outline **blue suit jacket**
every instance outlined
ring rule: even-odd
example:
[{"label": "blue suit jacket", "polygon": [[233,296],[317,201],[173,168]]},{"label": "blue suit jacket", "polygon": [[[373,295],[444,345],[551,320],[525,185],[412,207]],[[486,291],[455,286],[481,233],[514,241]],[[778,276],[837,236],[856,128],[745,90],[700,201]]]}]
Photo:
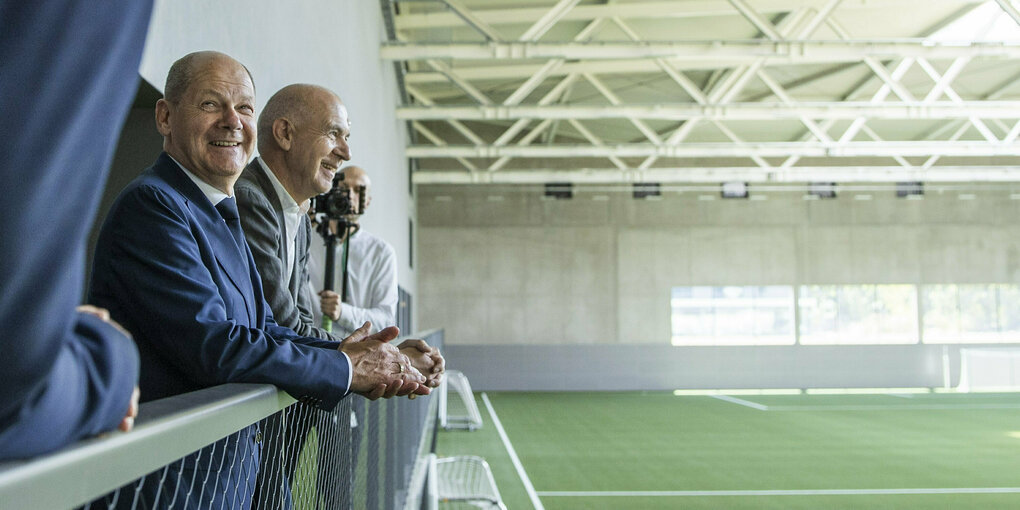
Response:
[{"label": "blue suit jacket", "polygon": [[[337,349],[337,342],[299,336],[291,330],[277,325],[263,296],[260,278],[246,243],[238,247],[214,205],[166,153],[121,192],[102,227],[95,255],[90,301],[110,310],[111,316],[132,332],[140,354],[142,402],[230,382],[273,383],[307,404],[331,410],[347,392],[349,363]],[[260,446],[254,426],[241,433],[242,446],[227,449],[226,466],[235,466],[233,473],[219,472],[220,484],[240,484],[249,502],[252,485],[236,478],[253,479]],[[203,501],[199,507],[230,506],[230,501]]]},{"label": "blue suit jacket", "polygon": [[125,414],[139,370],[134,345],[113,327],[91,316],[75,313],[74,307],[81,302],[84,277],[85,241],[96,211],[123,120],[138,85],[137,71],[152,6],[151,1],[119,0],[96,3],[67,0],[23,1],[0,0],[0,171],[0,219],[0,353],[4,354],[0,374],[0,460],[32,456],[56,449],[78,439],[116,427]]}]

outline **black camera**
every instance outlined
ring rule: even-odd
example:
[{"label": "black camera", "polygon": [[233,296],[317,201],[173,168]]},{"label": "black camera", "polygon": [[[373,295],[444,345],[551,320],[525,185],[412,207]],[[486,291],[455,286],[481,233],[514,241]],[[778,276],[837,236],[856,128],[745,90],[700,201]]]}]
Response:
[{"label": "black camera", "polygon": [[365,193],[365,186],[360,186],[353,189],[357,192],[357,202],[351,202],[349,192],[351,188],[343,185],[344,175],[342,171],[334,175],[331,189],[325,193],[316,196],[311,199],[310,211],[316,215],[322,214],[332,220],[342,220],[352,215],[360,215],[364,211]]},{"label": "black camera", "polygon": [[[362,214],[365,210],[366,186],[349,187],[344,185],[344,174],[341,170],[334,176],[331,188],[328,192],[312,197],[309,211],[312,215],[316,230],[323,238],[326,248],[325,273],[324,290],[332,290],[336,262],[334,248],[338,240],[344,243],[344,254],[342,258],[343,272],[341,299],[346,303],[348,298],[347,273],[347,241],[360,227],[352,217]],[[327,331],[331,330],[332,321],[327,317],[323,317],[323,328]],[[350,191],[356,191],[357,201],[352,202]]]}]

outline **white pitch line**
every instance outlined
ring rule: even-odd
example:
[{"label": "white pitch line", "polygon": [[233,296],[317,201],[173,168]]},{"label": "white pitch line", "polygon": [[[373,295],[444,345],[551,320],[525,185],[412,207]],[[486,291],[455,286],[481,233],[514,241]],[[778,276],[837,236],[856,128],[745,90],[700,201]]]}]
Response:
[{"label": "white pitch line", "polygon": [[725,401],[737,404],[743,406],[752,408],[761,411],[768,411],[769,407],[765,405],[760,404],[728,395],[710,395],[714,398]]},{"label": "white pitch line", "polygon": [[671,491],[543,491],[538,494],[544,497],[715,497],[724,496],[728,497],[739,496],[808,496],[831,495],[917,495],[940,494],[997,494],[1020,493],[1020,487],[992,487],[990,488],[909,488],[887,489],[843,489],[821,490],[733,490]]},{"label": "white pitch line", "polygon": [[928,404],[906,405],[883,405],[809,405],[775,406],[769,407],[768,411],[900,411],[923,410],[950,410],[1001,409],[1020,409],[1020,404]]},{"label": "white pitch line", "polygon": [[481,397],[487,408],[493,423],[498,433],[501,438],[515,468],[530,498],[535,510],[545,510],[534,487],[524,469],[522,464],[511,443],[486,393],[482,392]]}]

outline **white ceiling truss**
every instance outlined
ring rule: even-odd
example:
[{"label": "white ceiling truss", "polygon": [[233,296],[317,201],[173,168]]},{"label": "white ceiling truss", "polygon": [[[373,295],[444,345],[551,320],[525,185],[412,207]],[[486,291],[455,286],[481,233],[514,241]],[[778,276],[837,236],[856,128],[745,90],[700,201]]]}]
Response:
[{"label": "white ceiling truss", "polygon": [[381,57],[399,65],[404,102],[397,107],[397,118],[408,122],[414,137],[406,153],[415,163],[414,182],[427,183],[662,182],[765,182],[1020,181],[1020,0],[555,0],[382,0],[391,36],[380,48]]}]

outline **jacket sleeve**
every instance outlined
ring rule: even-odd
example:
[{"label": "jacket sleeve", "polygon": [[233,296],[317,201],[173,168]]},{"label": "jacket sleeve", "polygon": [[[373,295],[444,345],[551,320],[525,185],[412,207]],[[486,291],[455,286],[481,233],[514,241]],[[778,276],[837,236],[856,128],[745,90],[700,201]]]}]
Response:
[{"label": "jacket sleeve", "polygon": [[5,184],[0,204],[0,347],[3,358],[0,374],[0,460],[27,457],[55,450],[79,439],[115,428],[125,415],[138,374],[138,359],[133,343],[115,329],[97,318],[74,312],[82,294],[86,240],[98,206],[120,130],[137,87],[139,63],[153,2],[118,0],[91,5],[71,0],[51,0],[42,2],[0,2],[0,68],[0,106],[4,127],[0,142],[0,180]]},{"label": "jacket sleeve", "polygon": [[47,452],[86,436],[90,436],[114,428],[126,414],[131,394],[137,381],[139,361],[134,344],[114,327],[91,315],[78,313],[68,336],[56,351],[46,357],[53,362],[48,371],[42,371],[31,378],[32,386],[20,399],[11,402],[20,401],[15,422],[7,422],[0,433],[0,459],[22,458]]}]

